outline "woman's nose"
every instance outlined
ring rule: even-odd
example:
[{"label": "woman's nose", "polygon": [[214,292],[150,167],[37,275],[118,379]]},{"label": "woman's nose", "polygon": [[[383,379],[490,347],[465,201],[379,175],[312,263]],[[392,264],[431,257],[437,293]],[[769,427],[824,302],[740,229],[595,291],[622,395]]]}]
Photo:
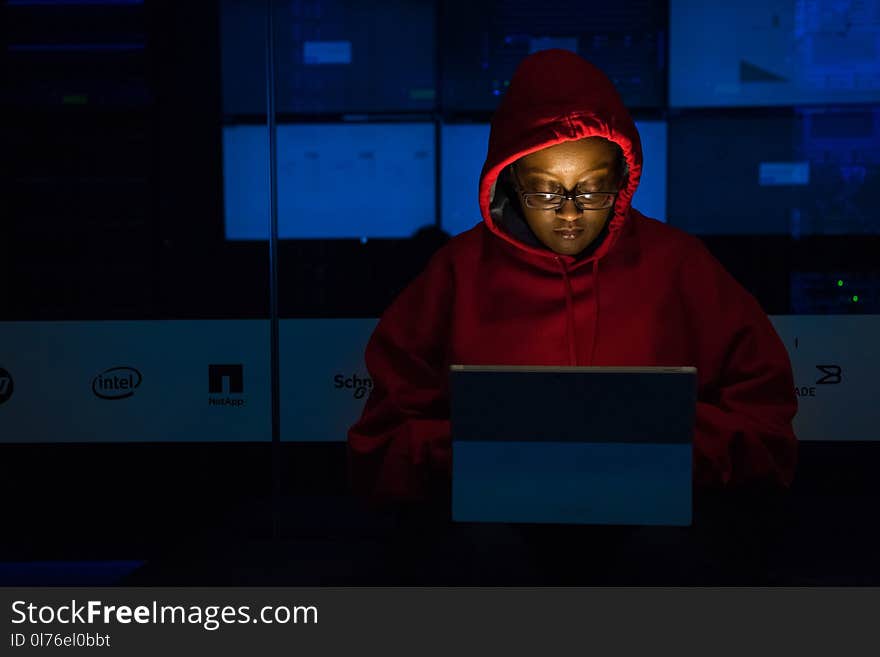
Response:
[{"label": "woman's nose", "polygon": [[577,206],[573,199],[569,198],[564,199],[561,207],[557,209],[557,216],[562,219],[568,221],[574,221],[578,219],[582,212]]}]

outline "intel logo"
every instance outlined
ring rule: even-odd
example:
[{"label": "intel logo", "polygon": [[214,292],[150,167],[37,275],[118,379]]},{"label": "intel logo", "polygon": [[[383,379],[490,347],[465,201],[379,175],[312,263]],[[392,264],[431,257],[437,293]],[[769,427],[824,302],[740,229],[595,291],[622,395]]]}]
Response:
[{"label": "intel logo", "polygon": [[142,375],[136,368],[125,366],[117,366],[103,371],[92,379],[92,391],[98,398],[110,400],[121,399],[131,397],[142,382]]}]

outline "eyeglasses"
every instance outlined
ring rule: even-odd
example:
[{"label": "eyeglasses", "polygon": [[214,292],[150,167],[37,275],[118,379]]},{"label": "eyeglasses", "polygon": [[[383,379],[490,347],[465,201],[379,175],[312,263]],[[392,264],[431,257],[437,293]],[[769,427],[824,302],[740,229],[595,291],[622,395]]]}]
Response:
[{"label": "eyeglasses", "polygon": [[576,194],[564,189],[565,194],[553,193],[525,193],[519,181],[515,165],[512,169],[514,174],[514,181],[518,191],[526,206],[533,209],[548,211],[561,209],[566,201],[571,199],[579,210],[599,210],[608,208],[613,205],[618,192],[595,192]]}]

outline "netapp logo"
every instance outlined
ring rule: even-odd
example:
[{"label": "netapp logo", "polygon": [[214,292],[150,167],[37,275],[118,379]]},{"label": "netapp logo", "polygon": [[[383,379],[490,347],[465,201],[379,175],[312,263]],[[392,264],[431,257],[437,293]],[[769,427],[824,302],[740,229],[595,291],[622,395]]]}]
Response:
[{"label": "netapp logo", "polygon": [[816,368],[822,375],[813,386],[795,386],[795,394],[799,397],[817,397],[816,385],[834,385],[842,383],[842,368],[838,365],[816,365]]},{"label": "netapp logo", "polygon": [[218,397],[209,397],[209,405],[218,406],[243,407],[246,403],[245,398],[229,396],[243,394],[244,390],[243,379],[243,364],[210,364],[208,368],[208,388],[211,395],[226,395]]},{"label": "netapp logo", "polygon": [[92,390],[95,396],[101,399],[110,400],[124,399],[133,396],[134,392],[140,385],[142,381],[142,375],[136,368],[125,366],[117,366],[103,371],[93,378],[91,384]]},{"label": "netapp logo", "polygon": [[14,388],[14,383],[10,373],[6,370],[0,367],[0,404],[2,404],[9,400],[12,395]]},{"label": "netapp logo", "polygon": [[334,378],[334,387],[337,389],[349,389],[353,391],[353,398],[360,399],[366,395],[367,391],[372,389],[373,383],[369,377],[360,378],[356,374],[348,377],[342,374],[337,374]]}]

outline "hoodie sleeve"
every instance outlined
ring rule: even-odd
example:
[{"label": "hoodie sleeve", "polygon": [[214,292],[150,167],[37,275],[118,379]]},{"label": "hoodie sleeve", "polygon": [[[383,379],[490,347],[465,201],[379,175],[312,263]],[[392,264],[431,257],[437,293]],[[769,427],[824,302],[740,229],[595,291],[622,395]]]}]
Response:
[{"label": "hoodie sleeve", "polygon": [[797,443],[791,423],[797,409],[792,370],[787,351],[768,318],[758,303],[699,242],[683,265],[682,289],[691,326],[690,334],[696,348],[699,386],[694,438],[695,482],[699,485],[713,487],[749,483],[788,487],[792,482],[797,456]]},{"label": "hoodie sleeve", "polygon": [[365,360],[373,384],[361,417],[348,431],[348,456],[350,480],[355,494],[373,501],[418,501],[435,498],[448,489],[451,470],[451,443],[447,351],[452,293],[452,271],[447,249],[442,248],[432,258],[423,272],[399,295],[382,316],[366,347]]}]

